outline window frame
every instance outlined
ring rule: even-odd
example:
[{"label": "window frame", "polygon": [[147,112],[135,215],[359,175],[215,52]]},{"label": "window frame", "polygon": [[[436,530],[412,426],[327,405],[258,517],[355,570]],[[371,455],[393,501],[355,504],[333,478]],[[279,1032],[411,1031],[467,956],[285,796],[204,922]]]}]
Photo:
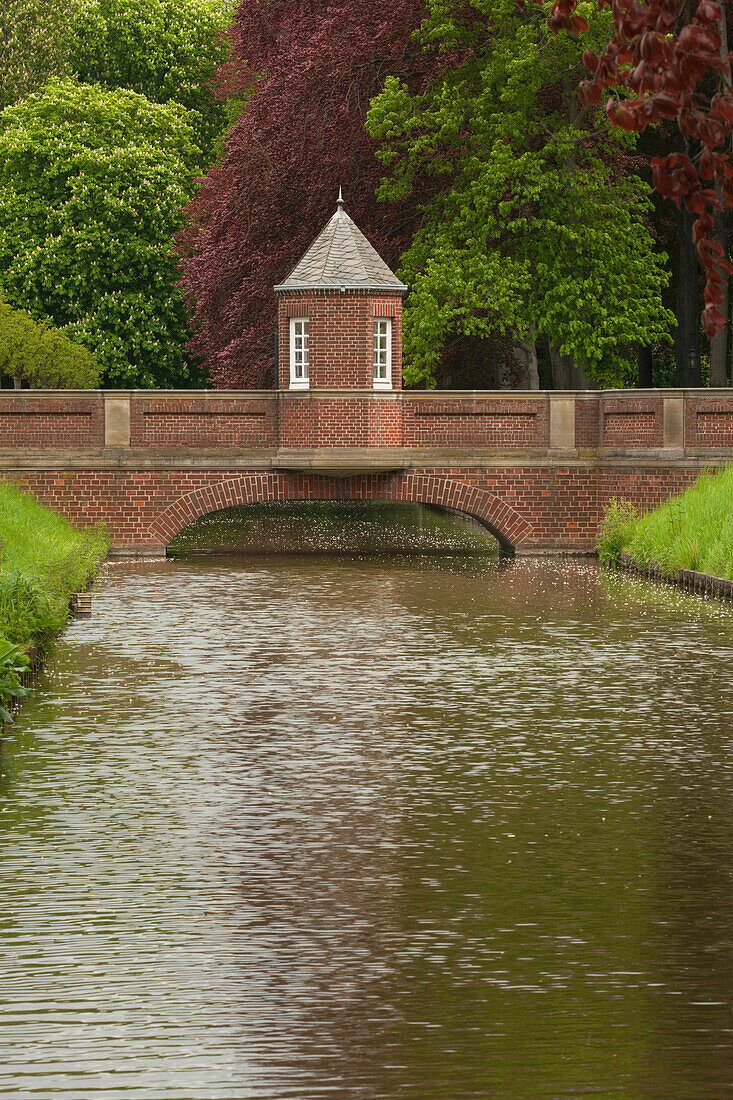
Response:
[{"label": "window frame", "polygon": [[[374,389],[392,389],[392,339],[393,319],[389,317],[382,317],[374,316],[372,327],[372,380]],[[386,346],[385,351],[386,357],[384,378],[377,377],[376,372],[378,366],[377,355],[380,350],[376,344],[379,325],[386,325]]]},{"label": "window frame", "polygon": [[[289,317],[289,327],[290,389],[308,389],[310,385],[309,371],[310,347],[309,316],[300,316]],[[297,335],[306,336],[304,365],[305,371],[304,376],[298,377],[296,373],[296,339]],[[304,324],[308,327],[304,333],[296,334],[296,324]]]}]

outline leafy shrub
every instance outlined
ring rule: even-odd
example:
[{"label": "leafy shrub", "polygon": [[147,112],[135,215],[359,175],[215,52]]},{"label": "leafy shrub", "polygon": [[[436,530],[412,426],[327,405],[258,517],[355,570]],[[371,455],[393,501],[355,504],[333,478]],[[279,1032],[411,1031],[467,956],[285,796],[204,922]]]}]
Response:
[{"label": "leafy shrub", "polygon": [[628,542],[634,525],[639,517],[639,511],[632,503],[612,498],[607,512],[604,518],[599,540],[599,553],[602,561],[606,562],[618,559]]},{"label": "leafy shrub", "polygon": [[14,309],[0,297],[0,373],[10,374],[14,379],[27,381],[33,386],[43,386],[56,389],[72,389],[92,388],[98,386],[101,368],[90,351],[71,340],[47,321],[35,321],[26,311]]},{"label": "leafy shrub", "polygon": [[35,644],[39,649],[44,649],[61,629],[65,618],[52,605],[50,600],[39,588],[35,582],[21,575],[16,569],[8,573],[0,573],[0,633],[11,643],[25,645]]},{"label": "leafy shrub", "polygon": [[70,337],[92,350],[105,371],[105,383],[125,387],[182,386],[198,380],[182,348],[188,337],[186,310],[177,283],[180,273],[171,249],[172,234],[183,226],[182,207],[194,190],[199,150],[193,140],[191,113],[176,103],[158,104],[132,92],[50,80],[42,89],[0,113],[0,284],[11,304],[51,318]]},{"label": "leafy shrub", "polygon": [[0,730],[4,724],[13,722],[12,707],[15,700],[29,695],[31,690],[22,686],[21,677],[29,665],[29,659],[21,646],[15,645],[0,637]]}]

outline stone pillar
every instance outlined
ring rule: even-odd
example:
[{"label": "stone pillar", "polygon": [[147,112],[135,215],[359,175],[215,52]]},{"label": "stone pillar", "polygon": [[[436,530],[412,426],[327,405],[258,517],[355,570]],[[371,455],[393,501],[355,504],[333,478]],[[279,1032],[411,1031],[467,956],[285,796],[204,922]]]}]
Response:
[{"label": "stone pillar", "polygon": [[549,393],[550,413],[549,446],[550,450],[563,451],[572,451],[576,449],[575,434],[575,397],[564,394]]},{"label": "stone pillar", "polygon": [[679,393],[671,396],[665,396],[663,400],[663,445],[665,449],[683,449],[685,441],[684,434],[684,409],[685,397]]},{"label": "stone pillar", "polygon": [[104,442],[106,447],[129,447],[131,440],[131,399],[129,393],[112,392],[104,391],[105,433]]}]

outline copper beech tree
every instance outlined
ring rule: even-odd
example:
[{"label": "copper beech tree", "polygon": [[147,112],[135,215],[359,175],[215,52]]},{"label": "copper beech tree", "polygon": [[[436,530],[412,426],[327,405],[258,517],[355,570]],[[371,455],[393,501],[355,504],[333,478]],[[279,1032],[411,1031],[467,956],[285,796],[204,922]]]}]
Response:
[{"label": "copper beech tree", "polygon": [[[587,49],[582,58],[591,77],[579,87],[583,104],[600,105],[607,90],[615,93],[606,101],[606,112],[613,125],[640,134],[649,126],[667,121],[676,124],[685,148],[652,160],[653,182],[658,192],[697,217],[691,227],[696,253],[705,274],[705,306],[702,316],[705,331],[711,339],[726,325],[724,310],[727,300],[727,280],[733,269],[720,242],[715,239],[715,214],[733,205],[733,164],[729,155],[733,123],[732,54],[728,54],[725,18],[722,6],[712,0],[683,0],[596,0],[599,7],[613,10],[613,32],[600,55]],[[549,20],[552,30],[581,34],[590,27],[578,10],[578,0],[555,0]]]},{"label": "copper beech tree", "polygon": [[420,52],[410,37],[424,15],[423,0],[365,0],[357,6],[348,0],[269,0],[260,4],[247,0],[236,7],[228,62],[220,72],[218,96],[245,105],[226,139],[223,156],[207,175],[190,206],[188,228],[179,236],[184,286],[190,305],[194,330],[193,349],[204,357],[215,387],[271,385],[273,380],[275,311],[272,289],[299,259],[335,208],[338,186],[343,185],[347,207],[386,260],[395,265],[410,236],[411,210],[378,203],[375,195],[381,170],[363,123],[371,97],[380,92],[390,72],[418,79]]}]

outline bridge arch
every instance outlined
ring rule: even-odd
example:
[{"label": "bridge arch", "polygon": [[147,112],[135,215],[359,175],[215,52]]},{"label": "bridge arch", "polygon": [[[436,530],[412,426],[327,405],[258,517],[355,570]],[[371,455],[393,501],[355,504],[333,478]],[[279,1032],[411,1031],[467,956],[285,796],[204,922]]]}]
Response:
[{"label": "bridge arch", "polygon": [[494,494],[468,482],[432,473],[410,473],[395,475],[374,474],[343,478],[313,474],[288,474],[264,472],[248,474],[202,485],[182,495],[159,514],[149,526],[145,542],[167,547],[179,532],[203,515],[239,505],[306,500],[382,500],[433,505],[469,515],[478,520],[490,530],[505,553],[513,553],[532,534],[532,526],[515,508]]}]

